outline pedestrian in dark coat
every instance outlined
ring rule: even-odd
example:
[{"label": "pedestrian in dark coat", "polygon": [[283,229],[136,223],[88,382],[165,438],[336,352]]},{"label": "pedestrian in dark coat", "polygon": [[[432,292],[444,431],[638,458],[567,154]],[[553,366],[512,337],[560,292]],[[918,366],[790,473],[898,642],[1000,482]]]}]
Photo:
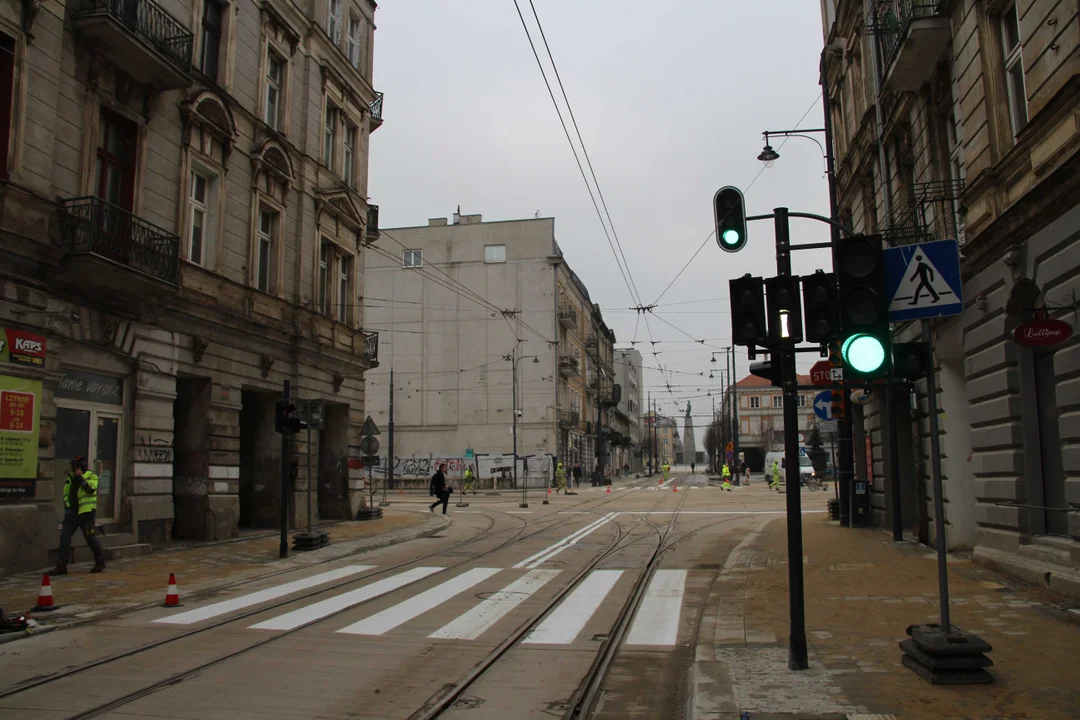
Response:
[{"label": "pedestrian in dark coat", "polygon": [[441,503],[443,507],[442,514],[446,514],[450,495],[452,491],[447,484],[445,473],[447,465],[444,463],[439,465],[437,472],[432,476],[429,488],[429,493],[438,499],[428,507],[431,512]]}]

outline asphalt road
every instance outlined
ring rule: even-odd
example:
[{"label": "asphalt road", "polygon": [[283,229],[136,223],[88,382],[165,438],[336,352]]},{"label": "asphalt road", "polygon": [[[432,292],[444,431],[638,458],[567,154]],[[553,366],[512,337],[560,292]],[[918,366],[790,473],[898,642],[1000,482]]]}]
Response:
[{"label": "asphalt road", "polygon": [[339,560],[215,595],[184,598],[184,608],[146,610],[21,642],[0,656],[0,717],[37,718],[457,718],[473,720],[534,717],[685,718],[689,669],[706,597],[732,550],[750,531],[783,514],[783,497],[757,485],[725,492],[698,475],[658,486],[655,480],[626,480],[611,489],[584,487],[574,496],[533,497],[525,510],[516,494],[468,497],[468,508],[449,507],[455,524],[439,535]]}]

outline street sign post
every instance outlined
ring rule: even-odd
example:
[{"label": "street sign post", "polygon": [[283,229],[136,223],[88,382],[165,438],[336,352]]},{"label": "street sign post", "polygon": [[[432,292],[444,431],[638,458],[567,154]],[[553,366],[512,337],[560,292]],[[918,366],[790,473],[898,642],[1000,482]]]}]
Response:
[{"label": "street sign post", "polygon": [[833,394],[832,390],[826,390],[819,393],[814,399],[813,409],[816,416],[821,420],[826,421],[832,419],[832,402]]},{"label": "street sign post", "polygon": [[884,250],[884,263],[886,294],[890,301],[888,315],[890,322],[896,322],[961,314],[963,307],[958,244],[956,240],[940,240]]}]

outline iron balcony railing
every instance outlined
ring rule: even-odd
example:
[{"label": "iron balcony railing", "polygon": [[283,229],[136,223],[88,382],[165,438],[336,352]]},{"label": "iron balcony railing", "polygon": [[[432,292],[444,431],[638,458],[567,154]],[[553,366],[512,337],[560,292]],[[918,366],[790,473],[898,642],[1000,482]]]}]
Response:
[{"label": "iron balcony railing", "polygon": [[364,359],[373,365],[378,364],[378,358],[379,336],[377,332],[367,331],[361,331],[364,337],[364,344],[363,351]]},{"label": "iron balcony railing", "polygon": [[189,73],[192,65],[194,35],[165,10],[151,0],[83,0],[73,14],[74,18],[108,16],[125,27],[143,42],[174,63],[185,73]]},{"label": "iron balcony railing", "polygon": [[880,60],[883,72],[889,67],[915,19],[938,16],[940,0],[878,0],[875,5],[869,30],[876,36],[881,53]]},{"label": "iron balcony railing", "polygon": [[565,354],[560,357],[559,364],[559,368],[560,374],[564,377],[568,377],[580,374],[580,362],[576,356],[572,354]]},{"label": "iron balcony railing", "polygon": [[558,421],[560,426],[565,427],[577,427],[580,422],[580,416],[577,411],[565,410],[558,410]]},{"label": "iron balcony railing", "polygon": [[377,240],[380,235],[379,222],[379,205],[368,204],[367,217],[367,223],[366,234],[369,242]]},{"label": "iron balcony railing", "polygon": [[64,223],[59,241],[62,247],[73,253],[92,253],[173,284],[178,280],[180,241],[178,237],[140,218],[121,208],[96,197],[80,197],[63,200]]},{"label": "iron balcony railing", "polygon": [[370,108],[371,118],[380,123],[382,122],[383,105],[384,95],[382,92],[377,92],[375,100],[371,103]]},{"label": "iron balcony railing", "polygon": [[940,239],[956,239],[961,245],[966,241],[966,237],[960,200],[965,186],[964,180],[944,180],[919,183],[912,186],[908,199],[901,201],[894,199],[893,206],[900,209],[894,213],[888,228],[882,233],[889,246],[906,245]]}]

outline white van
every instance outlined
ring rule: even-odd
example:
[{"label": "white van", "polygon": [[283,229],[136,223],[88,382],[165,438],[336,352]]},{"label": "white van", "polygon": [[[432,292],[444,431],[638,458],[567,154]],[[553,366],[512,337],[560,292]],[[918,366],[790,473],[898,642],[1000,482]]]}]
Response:
[{"label": "white van", "polygon": [[[782,451],[773,451],[766,454],[764,471],[766,482],[771,482],[773,462],[778,461],[782,472],[780,478],[781,483],[786,483],[786,470],[785,453]],[[800,478],[803,484],[815,476],[815,471],[809,457],[804,453],[800,453],[799,460]]]}]

